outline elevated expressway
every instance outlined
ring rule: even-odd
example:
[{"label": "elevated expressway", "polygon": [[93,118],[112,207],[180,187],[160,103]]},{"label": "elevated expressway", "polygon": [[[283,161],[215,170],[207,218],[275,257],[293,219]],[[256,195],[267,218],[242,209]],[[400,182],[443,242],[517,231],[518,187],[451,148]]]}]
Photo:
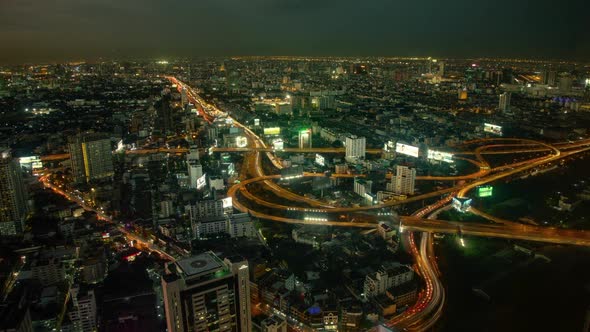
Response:
[{"label": "elevated expressway", "polygon": [[[391,201],[373,206],[353,207],[332,207],[291,192],[279,186],[275,181],[280,179],[280,175],[265,175],[262,169],[261,153],[265,153],[275,167],[282,167],[261,139],[247,128],[238,123],[249,137],[251,145],[245,158],[242,173],[242,182],[231,187],[228,192],[229,196],[233,197],[234,207],[243,212],[247,212],[256,217],[278,222],[366,228],[375,227],[373,222],[334,221],[284,217],[285,211],[321,213],[352,213],[383,208],[436,197],[441,197],[438,201],[418,211],[411,216],[402,216],[400,226],[404,231],[403,236],[415,260],[417,273],[424,279],[426,286],[421,292],[417,303],[401,315],[390,320],[387,325],[414,331],[421,331],[432,327],[440,317],[444,306],[445,296],[434,254],[432,236],[433,232],[527,240],[580,245],[590,245],[590,235],[585,232],[525,225],[504,220],[498,224],[468,224],[435,220],[436,211],[445,207],[454,195],[464,197],[472,189],[478,186],[511,176],[528,170],[590,149],[590,140],[557,144],[553,146],[545,143],[520,139],[487,139],[483,143],[497,142],[501,144],[488,144],[469,151],[455,152],[464,155],[473,154],[477,158],[466,160],[479,166],[480,170],[472,174],[455,177],[428,177],[421,180],[472,180],[471,182],[413,197],[401,202]],[[507,165],[491,168],[482,155],[493,154],[538,153],[548,151],[547,155]],[[265,201],[247,190],[247,185],[259,182],[286,202],[292,201],[309,204],[310,207],[293,206]],[[243,204],[243,199],[277,212],[272,214],[254,209]],[[416,245],[414,231],[421,232],[420,247]],[[325,175],[305,173],[309,177]],[[254,177],[247,180],[245,173]]]},{"label": "elevated expressway", "polygon": [[[469,162],[480,168],[477,172],[456,176],[419,176],[417,180],[455,181],[462,180],[470,182],[412,197],[402,201],[390,201],[371,206],[351,207],[336,207],[293,193],[274,182],[280,179],[280,175],[266,175],[262,168],[262,154],[266,156],[276,168],[283,168],[271,149],[251,130],[234,120],[235,125],[243,128],[249,139],[249,146],[245,148],[213,148],[212,152],[237,152],[246,153],[241,176],[242,182],[231,187],[227,195],[233,198],[234,208],[260,218],[278,222],[314,225],[365,228],[375,228],[375,222],[368,222],[290,218],[285,216],[286,211],[302,214],[309,213],[344,213],[348,214],[386,208],[432,198],[441,198],[410,216],[402,216],[400,224],[404,230],[403,236],[416,263],[416,271],[425,281],[426,286],[416,304],[386,324],[410,330],[422,330],[432,327],[441,314],[444,303],[444,290],[434,256],[432,241],[432,232],[525,240],[590,246],[590,236],[589,232],[526,225],[498,218],[472,208],[471,212],[485,217],[496,224],[471,224],[435,220],[436,212],[445,207],[454,195],[465,198],[469,191],[478,186],[511,176],[528,170],[590,149],[590,140],[557,143],[553,145],[525,139],[495,138],[463,142],[462,147],[484,144],[469,151],[456,151],[454,158]],[[225,113],[205,101],[188,86],[172,77],[167,78],[180,89],[186,89],[189,100],[200,107],[200,113],[207,122],[211,123],[215,117]],[[544,156],[492,168],[482,155],[507,154],[518,154],[522,153],[549,153]],[[248,191],[248,185],[259,183],[286,202],[294,202],[309,205],[309,207],[293,206],[265,201]],[[345,153],[343,148],[312,148],[306,149],[286,148],[283,152],[300,153]],[[125,151],[129,154],[171,153],[179,154],[186,153],[187,149],[156,148]],[[42,161],[55,161],[69,158],[68,154],[42,156]],[[259,211],[245,204],[244,200],[265,207],[265,211]],[[333,174],[332,177],[354,177],[359,175],[349,174]],[[172,256],[155,248],[149,248],[173,260]],[[367,153],[381,154],[380,149],[368,149]],[[305,177],[317,177],[325,174],[305,173]],[[416,245],[415,234],[420,234],[420,244]],[[475,159],[463,157],[474,154]],[[129,236],[133,235],[121,228]],[[275,211],[271,215],[267,210]]]}]

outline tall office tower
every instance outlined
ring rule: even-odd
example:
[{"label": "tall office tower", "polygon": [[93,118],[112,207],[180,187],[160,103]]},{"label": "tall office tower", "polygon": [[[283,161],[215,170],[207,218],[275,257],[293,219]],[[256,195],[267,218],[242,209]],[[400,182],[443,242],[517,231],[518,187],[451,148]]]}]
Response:
[{"label": "tall office tower", "polygon": [[352,159],[364,159],[366,151],[366,137],[358,137],[354,135],[346,137],[346,143],[345,141],[346,149],[346,153],[345,157],[347,160]]},{"label": "tall office tower", "polygon": [[299,147],[300,149],[307,148],[312,148],[312,134],[311,129],[305,129],[299,131]]},{"label": "tall office tower", "polygon": [[96,299],[93,290],[81,290],[80,285],[74,285],[71,290],[70,293],[72,301],[72,309],[68,312],[68,316],[72,324],[74,331],[96,331],[96,324],[97,312]]},{"label": "tall office tower", "polygon": [[503,112],[507,111],[510,107],[511,93],[509,92],[505,92],[499,95],[499,110]]},{"label": "tall office tower", "polygon": [[186,88],[183,88],[181,91],[181,103],[184,108],[184,105],[188,104],[189,100],[188,98],[188,94]]},{"label": "tall office tower", "polygon": [[555,71],[543,71],[541,74],[542,83],[550,86],[554,86],[556,82],[557,74],[557,72]]},{"label": "tall office tower", "polygon": [[445,62],[443,61],[439,61],[438,64],[438,75],[442,77],[444,76],[445,72]]},{"label": "tall office tower", "polygon": [[202,166],[199,161],[199,154],[197,145],[191,145],[186,156],[187,166],[188,171],[189,183],[190,188],[195,189],[199,189],[197,183],[198,185],[198,179],[202,177],[203,173]]},{"label": "tall office tower", "polygon": [[23,223],[28,211],[27,206],[27,199],[22,177],[22,173],[19,165],[17,161],[13,159],[9,149],[0,149],[0,236],[15,235],[21,234],[23,230]]},{"label": "tall office tower", "polygon": [[188,170],[189,184],[191,189],[200,189],[198,185],[199,179],[200,178],[201,178],[203,174],[202,165],[197,161],[192,160],[188,162]]},{"label": "tall office tower", "polygon": [[170,93],[166,93],[161,97],[163,98],[156,103],[156,111],[157,119],[155,127],[165,134],[173,131],[173,122],[174,124],[173,116],[173,112],[172,108],[170,104],[171,100],[171,96]]},{"label": "tall office tower", "polygon": [[103,134],[99,133],[83,133],[69,138],[69,143],[70,157],[73,177],[75,182],[87,182],[109,178],[113,176],[114,171],[111,144],[110,139]]},{"label": "tall office tower", "polygon": [[408,194],[413,195],[415,190],[415,185],[416,171],[414,168],[410,168],[406,166],[400,166],[398,165],[396,169],[396,175],[392,178],[392,182],[393,188],[395,193],[400,194]]},{"label": "tall office tower", "polygon": [[567,93],[571,91],[573,84],[573,79],[570,74],[566,73],[562,73],[559,77],[559,91],[563,93]]},{"label": "tall office tower", "polygon": [[162,278],[162,287],[168,332],[234,331],[245,332],[250,332],[252,328],[251,324],[249,270],[247,261],[239,257],[222,260],[210,251],[166,265],[166,273]]}]

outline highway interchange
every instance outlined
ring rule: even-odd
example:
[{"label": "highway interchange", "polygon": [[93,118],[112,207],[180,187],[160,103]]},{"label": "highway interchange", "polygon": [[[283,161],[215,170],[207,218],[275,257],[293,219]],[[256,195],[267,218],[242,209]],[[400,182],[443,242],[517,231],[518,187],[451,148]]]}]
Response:
[{"label": "highway interchange", "polygon": [[[590,140],[563,142],[551,145],[541,142],[524,139],[502,138],[485,139],[463,142],[461,149],[455,152],[455,159],[465,160],[480,168],[471,174],[455,176],[420,176],[416,180],[456,181],[460,183],[450,187],[411,197],[403,201],[392,200],[369,206],[349,207],[334,207],[318,201],[292,192],[279,185],[280,175],[266,174],[263,169],[263,154],[267,157],[275,168],[282,168],[281,162],[263,140],[247,127],[233,119],[233,125],[243,128],[248,138],[248,148],[214,148],[211,152],[239,152],[246,153],[240,175],[240,182],[228,189],[228,196],[232,197],[234,208],[258,218],[272,221],[298,224],[364,228],[374,228],[377,220],[372,220],[361,213],[429,199],[438,200],[408,216],[400,216],[400,232],[414,259],[417,273],[424,279],[425,287],[420,293],[418,301],[412,307],[384,324],[401,329],[421,331],[432,327],[440,317],[444,308],[445,296],[433,250],[432,233],[443,233],[515,239],[590,246],[590,232],[527,225],[494,217],[482,211],[472,208],[472,212],[485,218],[494,224],[452,222],[436,220],[437,213],[448,208],[452,197],[467,197],[468,193],[476,187],[506,178],[590,150]],[[167,77],[180,91],[184,89],[190,101],[199,107],[200,115],[210,124],[216,117],[228,115],[215,106],[206,102],[189,86],[173,77]],[[483,156],[490,154],[524,154],[542,154],[528,160],[492,168]],[[249,188],[252,184],[262,185],[265,190],[281,198],[281,204],[268,201],[255,195]],[[284,152],[313,153],[344,153],[344,148],[317,148],[303,149],[285,148]],[[116,227],[127,236],[142,243],[171,261],[174,257],[121,227]],[[129,154],[142,154],[162,152],[171,153],[185,153],[186,149],[155,148],[125,151]],[[40,180],[47,186],[89,210],[84,202],[52,185],[45,176]],[[305,218],[309,214],[313,215],[324,214],[329,215],[344,214],[348,218],[332,220],[325,218]],[[60,160],[70,157],[66,154],[41,157],[45,161]],[[305,173],[303,177],[317,177],[325,174]],[[110,217],[95,211],[103,219],[113,222]],[[332,174],[336,177],[354,177],[349,174]],[[381,153],[380,149],[368,149],[368,153]],[[300,217],[285,217],[286,212]],[[465,147],[476,147],[466,152]],[[417,245],[416,234],[421,239]],[[473,154],[476,159],[466,158]]]}]

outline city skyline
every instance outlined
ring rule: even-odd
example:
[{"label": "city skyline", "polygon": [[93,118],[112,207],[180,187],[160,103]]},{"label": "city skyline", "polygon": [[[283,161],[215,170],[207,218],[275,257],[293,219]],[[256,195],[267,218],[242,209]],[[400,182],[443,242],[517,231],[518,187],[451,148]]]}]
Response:
[{"label": "city skyline", "polygon": [[387,0],[122,0],[0,0],[0,171],[0,331],[39,332],[349,332],[422,331],[590,331],[590,68],[590,41],[587,26],[588,0],[549,1]]},{"label": "city skyline", "polygon": [[524,1],[512,2],[505,0],[482,4],[462,0],[443,3],[428,1],[398,4],[382,1],[359,2],[351,1],[327,1],[317,4],[310,1],[279,1],[257,0],[248,3],[233,0],[165,3],[128,1],[124,2],[91,0],[83,2],[63,0],[56,3],[13,1],[0,4],[0,43],[8,46],[0,57],[0,63],[46,62],[129,58],[135,57],[264,56],[292,55],[309,56],[419,56],[448,57],[493,57],[582,60],[590,56],[590,40],[585,33],[583,13],[588,11],[590,4],[577,0],[556,7],[552,1],[539,1],[532,8]]}]

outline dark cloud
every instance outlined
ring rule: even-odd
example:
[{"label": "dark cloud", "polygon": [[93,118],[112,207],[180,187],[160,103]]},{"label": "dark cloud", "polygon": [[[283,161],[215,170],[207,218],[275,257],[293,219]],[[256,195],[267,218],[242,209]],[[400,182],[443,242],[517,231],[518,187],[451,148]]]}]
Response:
[{"label": "dark cloud", "polygon": [[254,55],[422,55],[445,56],[508,56],[554,58],[584,58],[590,55],[590,39],[584,16],[590,8],[588,1],[576,0],[558,2],[546,0],[531,1],[517,0],[477,1],[469,0],[422,0],[410,1],[388,0],[118,0],[0,0],[0,62],[129,56]]}]

